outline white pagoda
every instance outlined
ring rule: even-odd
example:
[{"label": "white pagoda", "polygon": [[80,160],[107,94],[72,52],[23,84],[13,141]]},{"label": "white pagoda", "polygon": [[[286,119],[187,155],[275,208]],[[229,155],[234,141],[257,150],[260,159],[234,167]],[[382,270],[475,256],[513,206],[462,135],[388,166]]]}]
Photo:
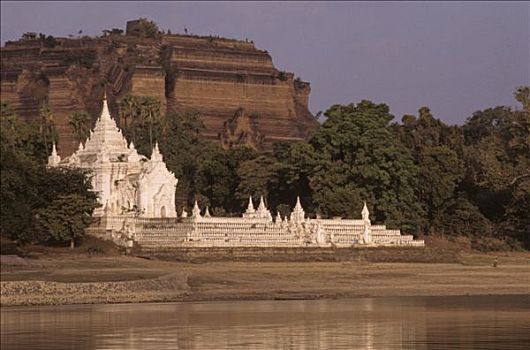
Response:
[{"label": "white pagoda", "polygon": [[142,217],[176,217],[175,200],[175,189],[178,181],[173,173],[168,170],[156,143],[154,147],[150,159],[138,154],[132,142],[128,145],[126,140],[110,115],[105,97],[101,115],[97,121],[95,127],[83,145],[82,141],[77,151],[63,160],[58,155],[54,144],[52,154],[48,160],[48,166],[74,166],[92,170],[93,174],[92,181],[93,188],[98,194],[98,199],[102,206],[95,211],[94,216],[118,216],[128,213],[135,212]]}]

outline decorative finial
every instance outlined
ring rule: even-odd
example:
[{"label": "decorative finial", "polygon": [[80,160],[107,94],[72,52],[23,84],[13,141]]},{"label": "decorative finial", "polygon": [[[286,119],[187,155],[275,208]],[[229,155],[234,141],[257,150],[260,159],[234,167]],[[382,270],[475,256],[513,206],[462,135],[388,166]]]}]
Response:
[{"label": "decorative finial", "polygon": [[106,96],[106,91],[104,97],[103,102],[103,106],[102,111],[100,116],[100,120],[109,119],[111,119],[110,111],[109,110],[107,101]]},{"label": "decorative finial", "polygon": [[369,211],[366,204],[366,201],[364,201],[364,203],[362,211],[362,219],[365,221],[369,221]]},{"label": "decorative finial", "polygon": [[151,158],[152,161],[162,161],[163,159],[162,155],[161,154],[158,146],[158,142],[156,142],[153,148]]},{"label": "decorative finial", "polygon": [[57,155],[56,145],[54,141],[53,143],[52,150],[52,155],[55,156]]},{"label": "decorative finial", "polygon": [[266,206],[265,205],[263,196],[260,196],[260,200],[259,209],[266,209]]},{"label": "decorative finial", "polygon": [[299,196],[297,196],[297,201],[293,211],[291,214],[290,218],[291,220],[292,221],[300,223],[304,221],[305,219],[305,214],[304,210],[301,205]]},{"label": "decorative finial", "polygon": [[297,196],[297,202],[296,200],[295,210],[298,210],[303,209],[301,205],[300,198],[301,197]]},{"label": "decorative finial", "polygon": [[211,214],[210,214],[208,206],[206,206],[206,208],[205,212],[204,217],[211,217]]},{"label": "decorative finial", "polygon": [[196,200],[194,204],[194,206],[192,210],[192,216],[195,217],[201,217],[200,212],[200,208],[199,208],[197,200]]},{"label": "decorative finial", "polygon": [[255,210],[252,199],[252,196],[249,196],[249,201],[248,206],[246,211],[247,213],[251,213],[255,212]]}]

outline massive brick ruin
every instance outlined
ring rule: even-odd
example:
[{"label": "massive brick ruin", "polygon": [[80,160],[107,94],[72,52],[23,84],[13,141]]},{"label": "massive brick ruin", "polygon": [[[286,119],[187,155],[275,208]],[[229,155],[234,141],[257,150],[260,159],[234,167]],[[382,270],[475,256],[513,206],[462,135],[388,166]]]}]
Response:
[{"label": "massive brick ruin", "polygon": [[68,122],[68,115],[75,110],[87,110],[95,122],[101,108],[101,101],[106,90],[112,115],[119,115],[118,102],[129,95],[156,97],[161,103],[163,112],[198,112],[205,126],[204,136],[226,147],[247,144],[259,150],[269,150],[273,142],[279,140],[303,140],[318,123],[308,110],[309,83],[294,78],[292,73],[281,72],[274,67],[271,57],[267,51],[257,49],[252,42],[223,38],[161,33],[153,39],[107,31],[102,37],[58,38],[50,40],[28,35],[17,41],[9,41],[1,49],[1,100],[10,102],[21,117],[27,120],[39,118],[39,105],[45,100],[54,114],[54,123],[59,134],[58,150],[62,157],[71,154],[78,146]]}]

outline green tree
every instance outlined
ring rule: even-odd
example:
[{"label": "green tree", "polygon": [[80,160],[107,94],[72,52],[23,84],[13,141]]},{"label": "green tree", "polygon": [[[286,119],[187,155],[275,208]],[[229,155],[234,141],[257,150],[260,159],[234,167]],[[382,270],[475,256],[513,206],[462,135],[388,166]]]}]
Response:
[{"label": "green tree", "polygon": [[1,235],[22,242],[44,242],[50,239],[51,233],[44,229],[37,218],[40,211],[50,212],[45,210],[60,197],[75,195],[78,205],[82,199],[82,206],[95,207],[97,202],[95,193],[91,191],[90,175],[87,171],[73,168],[46,168],[45,148],[41,125],[37,123],[28,123],[20,121],[8,104],[2,103],[1,116],[0,144],[1,148],[0,157],[0,229]]},{"label": "green tree", "polygon": [[276,164],[275,159],[266,155],[261,155],[254,159],[245,161],[241,163],[237,170],[237,174],[239,181],[236,192],[236,196],[240,202],[247,201],[249,196],[258,197],[262,196],[267,199],[269,192],[269,188],[271,187],[271,183],[274,179],[274,167]]},{"label": "green tree", "polygon": [[277,142],[273,144],[273,155],[276,160],[272,169],[274,179],[269,182],[268,197],[271,208],[278,210],[286,206],[292,208],[295,202],[297,197],[300,197],[306,211],[311,214],[315,212],[315,206],[313,200],[313,192],[310,183],[310,176],[318,165],[318,155],[312,147],[306,142]]},{"label": "green tree", "polygon": [[418,184],[418,199],[423,208],[425,215],[422,229],[423,233],[449,233],[454,226],[448,224],[447,213],[449,202],[454,202],[458,197],[458,188],[464,176],[464,163],[462,159],[463,147],[463,134],[461,128],[447,125],[440,120],[433,117],[428,107],[421,107],[418,112],[418,117],[411,115],[403,116],[401,125],[396,123],[391,126],[392,131],[401,144],[410,150],[419,171],[418,175],[421,180]]},{"label": "green tree", "polygon": [[485,217],[476,206],[467,199],[464,194],[461,193],[454,198],[449,199],[445,204],[443,231],[439,233],[447,233],[451,235],[456,235],[480,237],[484,238],[492,234],[493,227],[490,220]]},{"label": "green tree", "polygon": [[142,107],[143,105],[142,112],[142,119],[144,122],[144,124],[147,124],[149,128],[149,138],[151,150],[154,145],[153,132],[153,128],[160,123],[161,114],[160,111],[160,103],[157,99],[150,97],[146,97],[143,102]]},{"label": "green tree", "polygon": [[200,195],[209,199],[209,204],[214,212],[227,214],[240,213],[243,207],[243,203],[240,198],[236,196],[237,187],[241,180],[238,175],[238,170],[241,164],[257,157],[257,153],[253,149],[244,146],[226,150],[215,144],[207,142],[202,146],[197,159],[196,188]]},{"label": "green tree", "polygon": [[496,222],[502,221],[506,204],[511,199],[509,185],[516,178],[527,174],[530,167],[530,135],[530,121],[527,112],[515,112],[506,107],[496,107],[477,112],[469,119],[464,126],[466,145],[466,166],[467,170],[465,184],[467,192],[471,194],[487,218]]},{"label": "green tree", "polygon": [[92,123],[92,119],[86,111],[82,110],[80,111],[76,111],[69,114],[68,119],[69,125],[73,128],[75,137],[78,142],[84,142],[88,137],[93,126]]},{"label": "green tree", "polygon": [[[526,247],[530,247],[528,215],[530,208],[527,198],[530,197],[530,189],[528,183],[530,176],[530,116],[527,110],[513,110],[507,107],[500,106],[476,112],[464,123],[466,175],[461,187],[467,194],[471,201],[479,207],[482,214],[495,225],[494,234],[499,237],[510,237],[524,243]],[[525,99],[519,98],[520,102],[524,105]],[[516,95],[521,93],[521,87]]]},{"label": "green tree", "polygon": [[47,157],[49,156],[48,150],[51,149],[51,144],[58,141],[58,135],[55,129],[54,120],[54,115],[49,106],[46,102],[43,102],[40,107],[39,111],[40,121],[40,132],[43,138]]},{"label": "green tree", "polygon": [[200,132],[204,127],[198,115],[193,113],[174,114],[172,113],[163,118],[159,126],[157,125],[156,134],[161,135],[158,137],[160,150],[168,167],[175,175],[179,179],[178,190],[176,196],[177,206],[188,206],[192,205],[199,191],[196,183],[197,179],[197,173],[199,166],[199,159],[205,154],[205,150],[209,147],[208,143],[200,137]]},{"label": "green tree", "polygon": [[[418,202],[418,169],[414,164],[412,154],[392,137],[389,123],[393,118],[386,105],[363,100],[358,105],[334,105],[325,113],[328,118],[316,132],[309,142],[319,156],[315,169],[310,176],[310,183],[314,193],[314,200],[320,212],[327,215],[341,215],[347,217],[357,217],[362,207],[362,200],[366,200],[372,209],[372,217],[379,222],[385,222],[391,226],[397,226],[416,233],[424,216],[422,207]],[[336,200],[348,201],[342,208],[337,206]]]},{"label": "green tree", "polygon": [[458,157],[457,153],[446,146],[435,146],[433,147],[426,147],[420,151],[418,157],[419,177],[423,180],[418,183],[419,189],[419,199],[424,206],[424,210],[426,214],[426,226],[424,230],[427,233],[444,232],[448,230],[445,226],[447,213],[445,211],[447,207],[447,202],[454,199],[460,182],[464,175],[463,161]]},{"label": "green tree", "polygon": [[39,226],[43,227],[49,237],[59,241],[70,241],[70,248],[74,249],[75,239],[82,237],[84,233],[85,228],[89,226],[92,221],[92,215],[93,211],[97,206],[96,202],[87,201],[86,198],[78,194],[70,194],[66,195],[60,195],[53,199],[51,203],[45,207],[37,210],[37,221]]},{"label": "green tree", "polygon": [[231,166],[228,151],[212,145],[210,149],[202,154],[198,162],[196,178],[196,182],[199,193],[208,199],[210,207],[218,211],[221,207],[224,212],[229,212],[232,206],[230,200],[236,185],[237,185],[234,170]]},{"label": "green tree", "polygon": [[138,150],[144,154],[149,154],[152,150],[154,145],[154,141],[160,139],[163,121],[161,117],[160,106],[160,101],[154,97],[146,96],[139,96],[129,95],[119,102],[120,116],[119,125],[123,131],[126,138],[134,143]]}]

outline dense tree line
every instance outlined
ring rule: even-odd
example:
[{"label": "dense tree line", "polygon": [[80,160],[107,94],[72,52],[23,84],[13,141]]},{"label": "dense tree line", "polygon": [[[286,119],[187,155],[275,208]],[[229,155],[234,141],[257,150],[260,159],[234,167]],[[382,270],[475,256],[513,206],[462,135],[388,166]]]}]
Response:
[{"label": "dense tree line", "polygon": [[[194,200],[209,206],[214,215],[239,215],[245,208],[249,194],[256,198],[263,195],[271,211],[287,215],[299,195],[306,211],[312,216],[358,218],[364,201],[368,204],[374,221],[417,235],[443,234],[449,236],[468,235],[478,248],[489,238],[495,238],[506,246],[530,248],[530,144],[529,87],[521,87],[514,95],[523,108],[495,107],[476,112],[462,125],[448,125],[433,116],[427,107],[420,108],[417,115],[405,115],[400,122],[396,122],[387,105],[364,100],[354,104],[331,106],[325,113],[326,119],[314,132],[307,142],[290,143],[282,142],[274,143],[272,152],[262,153],[247,147],[224,149],[201,138],[202,124],[197,114],[160,114],[160,102],[150,97],[130,96],[121,101],[119,124],[128,140],[133,142],[141,154],[150,155],[154,142],[158,142],[169,169],[180,179],[177,188],[177,208],[190,207]],[[71,121],[80,139],[86,135],[86,117],[80,111]],[[28,142],[28,151],[36,148]],[[5,161],[2,156],[2,173]],[[481,247],[488,250],[496,247]]]},{"label": "dense tree line", "polygon": [[503,238],[511,246],[529,245],[530,220],[530,125],[528,105],[529,89],[522,86],[514,95],[523,106],[522,111],[500,106],[476,112],[462,125],[448,125],[433,116],[427,107],[420,108],[417,115],[404,115],[400,123],[394,122],[388,106],[367,101],[346,105],[334,105],[325,112],[326,119],[307,142],[274,144],[273,151],[265,154],[246,147],[227,150],[203,140],[199,135],[202,126],[198,115],[169,115],[162,119],[158,104],[145,97],[132,96],[122,102],[121,110],[129,116],[121,121],[126,134],[142,152],[149,155],[153,138],[158,140],[168,166],[179,178],[177,207],[190,207],[195,199],[211,208],[214,213],[226,215],[238,214],[244,209],[248,196],[263,196],[272,210],[286,215],[299,195],[309,215],[351,218],[359,216],[363,201],[367,201],[375,221],[418,235],[427,234],[464,235],[476,238],[485,237]]},{"label": "dense tree line", "polygon": [[[49,120],[45,118],[29,123],[19,120],[11,107],[2,101],[0,113],[1,120],[0,179],[1,183],[0,198],[0,229],[1,235],[23,243],[31,242],[36,243],[48,242],[57,243],[66,242],[73,247],[91,221],[91,214],[97,206],[96,195],[92,192],[89,174],[85,171],[68,168],[46,168],[47,155],[51,152],[53,141],[50,137]],[[49,116],[51,112],[43,107],[44,114]]]}]

